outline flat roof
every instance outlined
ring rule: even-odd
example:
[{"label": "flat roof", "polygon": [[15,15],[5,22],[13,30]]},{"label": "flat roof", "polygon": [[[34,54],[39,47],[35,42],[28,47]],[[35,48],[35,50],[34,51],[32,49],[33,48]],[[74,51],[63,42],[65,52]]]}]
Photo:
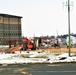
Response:
[{"label": "flat roof", "polygon": [[11,17],[22,18],[24,17],[14,15],[6,14],[0,13],[0,16],[4,16]]}]

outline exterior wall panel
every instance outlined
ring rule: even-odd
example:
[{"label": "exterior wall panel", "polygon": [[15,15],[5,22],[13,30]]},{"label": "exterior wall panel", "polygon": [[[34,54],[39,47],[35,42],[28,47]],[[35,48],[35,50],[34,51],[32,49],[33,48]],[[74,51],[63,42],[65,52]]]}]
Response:
[{"label": "exterior wall panel", "polygon": [[3,44],[4,41],[15,40],[17,39],[18,40],[22,37],[21,34],[21,19],[22,17],[15,16],[11,15],[4,14],[0,14],[0,44]]}]

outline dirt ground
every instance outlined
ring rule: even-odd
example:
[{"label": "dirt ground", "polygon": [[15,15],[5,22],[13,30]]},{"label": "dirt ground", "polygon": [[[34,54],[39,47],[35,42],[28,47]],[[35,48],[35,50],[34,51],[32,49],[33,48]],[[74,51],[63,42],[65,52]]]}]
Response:
[{"label": "dirt ground", "polygon": [[[34,50],[29,50],[32,51],[38,52],[41,51],[49,52],[56,53],[64,53],[69,52],[69,49],[65,48],[46,48],[48,49],[44,49]],[[18,47],[9,48],[11,49],[6,50],[6,52],[11,52],[9,53],[19,51],[23,51],[23,50],[20,50],[20,47],[16,46]],[[76,54],[76,48],[70,48],[70,52],[74,52],[73,53],[75,52]],[[25,53],[25,51],[30,51],[28,50],[24,50]]]},{"label": "dirt ground", "polygon": [[[60,53],[64,52],[65,53],[69,52],[69,49],[65,48],[56,48],[58,49],[54,48],[49,48],[51,49],[45,49],[43,50],[47,52],[51,52],[55,53],[53,52],[57,53],[60,52]],[[70,52],[76,52],[76,48],[70,48]]]},{"label": "dirt ground", "polygon": [[[44,52],[42,51],[46,52],[59,53],[68,53],[69,51],[69,49],[65,48],[52,48],[48,49],[44,49],[34,50],[29,50],[31,51],[27,50],[25,51],[29,52],[27,51],[31,52],[29,51],[34,52]],[[70,52],[72,53],[76,53],[76,48],[70,48]]]}]

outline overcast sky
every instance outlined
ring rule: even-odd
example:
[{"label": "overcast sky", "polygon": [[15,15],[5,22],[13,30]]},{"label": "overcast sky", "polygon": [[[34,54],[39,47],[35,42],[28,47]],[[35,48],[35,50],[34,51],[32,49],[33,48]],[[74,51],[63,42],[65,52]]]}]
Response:
[{"label": "overcast sky", "polygon": [[[68,32],[68,15],[67,8],[64,3],[64,5],[63,6],[63,2],[66,3],[66,1],[69,1],[67,0],[0,0],[0,13],[2,13],[14,15],[20,16],[24,17],[22,19],[22,36],[33,37],[34,35],[37,36],[54,35],[56,36],[57,34],[60,35],[67,34]],[[71,33],[76,33],[76,0],[70,0],[71,3],[74,2],[72,3],[74,4],[70,4],[74,6],[71,6],[70,21],[71,29]]]}]

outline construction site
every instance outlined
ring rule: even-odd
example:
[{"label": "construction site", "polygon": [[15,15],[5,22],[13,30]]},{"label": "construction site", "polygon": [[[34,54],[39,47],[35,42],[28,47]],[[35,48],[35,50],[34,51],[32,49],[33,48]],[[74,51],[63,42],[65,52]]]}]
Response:
[{"label": "construction site", "polygon": [[[35,36],[31,38],[30,38],[23,36],[22,38],[22,30],[21,21],[22,17],[20,16],[13,15],[7,14],[0,14],[1,21],[0,22],[0,62],[1,64],[6,63],[12,64],[13,63],[47,63],[62,62],[76,62],[76,33],[75,35],[71,35],[70,38],[70,44],[69,42],[69,38],[68,40],[69,35],[54,36],[48,37],[50,36],[44,37],[46,36],[39,37],[35,37]],[[72,55],[73,57],[74,58],[69,57],[69,53],[71,57]]]},{"label": "construction site", "polygon": [[[9,43],[11,44],[8,45],[2,45],[0,49],[0,52],[3,53],[3,52],[6,53],[14,53],[12,54],[19,52],[17,53],[21,52],[19,53],[24,52],[41,52],[39,51],[44,52],[42,51],[46,52],[59,53],[68,53],[69,51],[69,49],[68,49],[66,44],[65,43],[62,47],[60,44],[52,43],[54,44],[48,44],[47,46],[45,45],[44,44],[41,40],[41,38],[36,38],[32,40],[26,37],[24,37],[24,39],[23,37],[19,45],[18,43],[17,45],[16,40],[14,44]],[[70,50],[70,52],[75,53],[76,52],[76,48],[75,47],[71,47]],[[48,43],[49,43],[49,42],[48,41]]]}]

